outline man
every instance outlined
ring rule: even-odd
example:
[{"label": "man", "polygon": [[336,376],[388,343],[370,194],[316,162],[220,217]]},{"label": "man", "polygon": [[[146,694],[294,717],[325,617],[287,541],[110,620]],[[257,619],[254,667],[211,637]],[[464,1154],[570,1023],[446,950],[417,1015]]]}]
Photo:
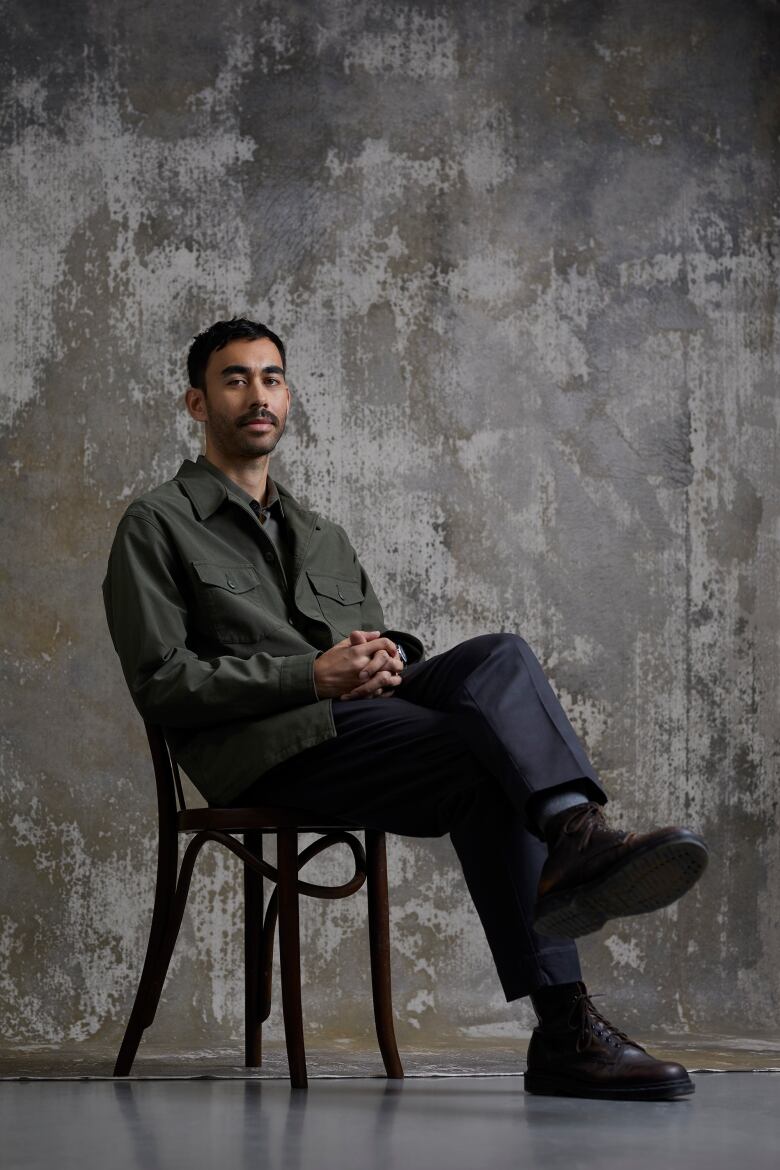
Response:
[{"label": "man", "polygon": [[597,1012],[585,990],[574,938],[598,929],[611,917],[644,913],[675,901],[698,879],[708,860],[704,840],[687,829],[665,828],[642,834],[613,830],[601,810],[607,797],[530,647],[516,634],[482,634],[426,660],[421,642],[412,633],[385,630],[382,608],[344,529],[302,506],[268,474],[268,460],[284,431],[291,403],[283,341],[263,324],[237,319],[216,323],[195,338],[188,355],[187,411],[205,428],[205,455],[184,462],[174,478],[133,501],[118,524],[103,588],[108,624],[133,700],[144,719],[163,725],[172,753],[211,805],[277,804],[410,836],[438,836],[449,832],[480,917],[507,1001],[530,995],[539,1021],[529,1047],[525,1087],[530,1092],[613,1098],[672,1098],[694,1092],[684,1067],[655,1059]]}]

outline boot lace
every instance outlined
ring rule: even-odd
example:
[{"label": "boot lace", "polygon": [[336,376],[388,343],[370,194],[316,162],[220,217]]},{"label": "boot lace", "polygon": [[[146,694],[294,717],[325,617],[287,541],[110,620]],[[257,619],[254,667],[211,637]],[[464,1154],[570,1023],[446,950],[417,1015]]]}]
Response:
[{"label": "boot lace", "polygon": [[587,849],[596,828],[614,832],[616,837],[623,837],[627,843],[637,835],[632,832],[622,834],[616,830],[611,830],[602,811],[601,806],[596,803],[590,803],[583,805],[577,806],[570,816],[562,826],[563,833],[569,835],[582,834],[577,846],[578,852],[583,852]]},{"label": "boot lace", "polygon": [[[595,1037],[604,1041],[611,1047],[618,1048],[626,1042],[646,1053],[646,1050],[622,1031],[615,1027],[593,1004],[591,995],[579,991],[575,997],[569,1019],[569,1027],[576,1027],[576,1016],[579,1012],[580,1029],[576,1044],[576,1052],[581,1052],[588,1048]],[[594,993],[595,998],[604,993]]]}]

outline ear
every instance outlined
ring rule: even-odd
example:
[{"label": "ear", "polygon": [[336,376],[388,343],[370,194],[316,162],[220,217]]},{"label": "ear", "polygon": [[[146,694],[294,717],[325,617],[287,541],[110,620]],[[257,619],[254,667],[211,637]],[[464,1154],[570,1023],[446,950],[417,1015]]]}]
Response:
[{"label": "ear", "polygon": [[205,393],[200,389],[193,387],[189,387],[185,393],[185,404],[188,412],[192,418],[199,422],[207,422],[207,413],[205,403]]}]

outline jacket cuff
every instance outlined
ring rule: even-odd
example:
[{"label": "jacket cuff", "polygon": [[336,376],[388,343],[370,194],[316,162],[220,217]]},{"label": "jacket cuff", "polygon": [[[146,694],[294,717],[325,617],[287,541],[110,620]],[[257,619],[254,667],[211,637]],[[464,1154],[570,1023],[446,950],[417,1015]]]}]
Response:
[{"label": "jacket cuff", "polygon": [[424,658],[424,646],[421,640],[417,636],[405,631],[398,631],[390,629],[382,630],[381,636],[390,638],[397,643],[401,642],[407,655],[409,665],[416,663]]},{"label": "jacket cuff", "polygon": [[[312,663],[312,684],[314,692],[315,698],[318,702],[321,699],[317,691],[316,684],[314,677],[314,669]],[[315,657],[315,661],[324,652],[321,650],[316,653]]]},{"label": "jacket cuff", "polygon": [[313,669],[315,659],[319,656],[315,650],[303,654],[286,656],[282,660],[280,679],[280,687],[281,693],[291,706],[311,703],[317,700]]}]

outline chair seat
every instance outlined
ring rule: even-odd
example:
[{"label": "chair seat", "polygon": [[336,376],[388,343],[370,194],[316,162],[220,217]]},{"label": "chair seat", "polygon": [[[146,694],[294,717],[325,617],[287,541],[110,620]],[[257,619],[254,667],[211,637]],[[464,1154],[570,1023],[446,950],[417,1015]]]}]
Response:
[{"label": "chair seat", "polygon": [[179,831],[200,831],[210,829],[225,831],[273,831],[279,828],[295,828],[302,832],[325,832],[343,830],[358,831],[366,827],[346,822],[323,823],[321,814],[299,809],[259,806],[253,807],[185,809],[177,814],[177,824]]}]

